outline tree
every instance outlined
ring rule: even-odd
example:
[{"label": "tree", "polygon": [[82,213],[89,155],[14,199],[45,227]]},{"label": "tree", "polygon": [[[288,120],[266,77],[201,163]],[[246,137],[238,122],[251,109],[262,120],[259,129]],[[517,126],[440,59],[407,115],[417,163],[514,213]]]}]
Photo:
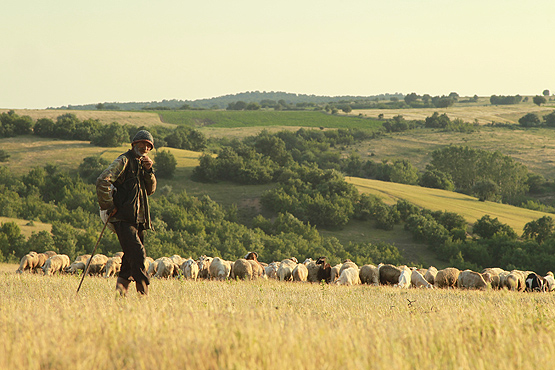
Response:
[{"label": "tree", "polygon": [[163,151],[158,152],[155,158],[156,162],[156,173],[158,177],[165,178],[173,178],[177,165],[177,161],[174,156],[170,151],[166,150],[161,150]]},{"label": "tree", "polygon": [[344,104],[346,105],[342,105],[341,108],[342,111],[347,114],[351,112],[352,110],[351,106],[348,104]]},{"label": "tree", "polygon": [[245,108],[245,110],[260,110],[261,107],[259,103],[255,102],[249,102]]},{"label": "tree", "polygon": [[108,125],[103,126],[101,130],[97,135],[92,138],[91,142],[95,145],[103,147],[114,147],[119,146],[124,143],[129,141],[129,133],[125,129],[125,128],[116,122],[114,122]]},{"label": "tree", "polygon": [[537,244],[542,244],[548,237],[552,235],[555,227],[555,221],[549,216],[544,216],[540,218],[529,222],[525,225],[522,237],[530,239],[534,239],[539,243]]},{"label": "tree", "polygon": [[424,187],[441,189],[450,191],[454,191],[454,184],[450,175],[436,169],[429,167],[422,176],[420,181],[420,185]]},{"label": "tree", "polygon": [[480,199],[478,200],[483,202],[487,200],[490,201],[495,201],[497,198],[498,190],[498,186],[494,181],[490,180],[483,180],[476,183],[473,188],[473,194],[477,196]]},{"label": "tree", "polygon": [[477,220],[473,226],[472,232],[485,239],[491,239],[494,235],[499,234],[503,234],[507,235],[510,239],[516,239],[517,235],[514,231],[509,225],[501,223],[497,218],[491,219],[490,215],[484,215],[481,219]]},{"label": "tree", "polygon": [[101,173],[110,163],[109,161],[105,159],[100,156],[91,156],[84,158],[78,168],[78,172],[81,178],[84,181],[91,184],[95,183],[97,178]]},{"label": "tree", "polygon": [[417,169],[407,160],[395,160],[391,167],[390,178],[391,182],[414,185],[418,183],[419,177]]},{"label": "tree", "polygon": [[544,121],[546,126],[551,127],[555,127],[555,111],[543,116]]},{"label": "tree", "polygon": [[528,113],[519,119],[519,124],[523,127],[535,127],[540,125],[541,121],[537,114],[533,113]]},{"label": "tree", "polygon": [[546,89],[542,92],[542,95],[546,97],[550,95],[550,90]]},{"label": "tree", "polygon": [[404,99],[405,103],[409,105],[417,101],[419,97],[416,93],[413,92],[405,96]]},{"label": "tree", "polygon": [[448,97],[453,99],[454,101],[458,101],[459,97],[460,97],[458,93],[454,92],[451,92]]},{"label": "tree", "polygon": [[534,96],[533,99],[533,103],[539,106],[541,106],[541,104],[545,104],[547,101],[545,97],[546,96]]}]

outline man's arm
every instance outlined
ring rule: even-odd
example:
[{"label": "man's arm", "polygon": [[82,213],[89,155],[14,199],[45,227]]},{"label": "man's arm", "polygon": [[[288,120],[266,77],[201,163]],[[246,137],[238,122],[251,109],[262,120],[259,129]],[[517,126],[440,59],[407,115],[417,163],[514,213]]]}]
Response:
[{"label": "man's arm", "polygon": [[111,186],[119,177],[123,171],[127,162],[127,158],[124,156],[120,156],[105,170],[99,176],[96,181],[96,186],[98,202],[101,210],[111,210],[115,208],[114,204],[111,190]]}]

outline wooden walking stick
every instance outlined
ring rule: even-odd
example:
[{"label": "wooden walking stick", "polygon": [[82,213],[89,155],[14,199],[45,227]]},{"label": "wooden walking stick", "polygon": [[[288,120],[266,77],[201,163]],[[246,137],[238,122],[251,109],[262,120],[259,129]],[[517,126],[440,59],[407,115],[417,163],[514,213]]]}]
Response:
[{"label": "wooden walking stick", "polygon": [[91,256],[87,262],[83,275],[80,281],[80,283],[77,289],[76,294],[78,294],[81,287],[84,279],[88,272],[92,259],[95,254],[97,248],[105,230],[109,221],[113,214],[115,214],[116,210],[117,209],[114,209],[105,222],[99,237],[95,245],[91,254]]}]

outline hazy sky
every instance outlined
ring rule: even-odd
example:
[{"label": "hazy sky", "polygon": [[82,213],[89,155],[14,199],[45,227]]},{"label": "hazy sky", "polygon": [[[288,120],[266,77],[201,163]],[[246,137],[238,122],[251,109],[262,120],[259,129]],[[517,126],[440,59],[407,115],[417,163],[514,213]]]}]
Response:
[{"label": "hazy sky", "polygon": [[342,95],[370,95],[395,92],[440,95],[454,91],[462,95],[536,95],[547,89],[555,93],[555,0],[524,1],[506,0],[346,0],[342,1],[308,0],[255,1],[251,0],[201,0],[194,4],[185,0],[98,0],[94,1],[56,0],[1,0],[0,8],[0,108],[41,108],[104,102],[155,101],[166,99],[192,100],[248,91],[276,91],[333,96]]}]

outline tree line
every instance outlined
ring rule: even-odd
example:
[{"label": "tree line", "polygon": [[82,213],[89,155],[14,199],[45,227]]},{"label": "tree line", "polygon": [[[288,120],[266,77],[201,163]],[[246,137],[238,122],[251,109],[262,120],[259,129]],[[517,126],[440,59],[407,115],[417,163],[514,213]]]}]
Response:
[{"label": "tree line", "polygon": [[122,125],[116,122],[109,124],[103,124],[97,119],[79,120],[74,113],[61,114],[54,120],[47,118],[40,118],[35,122],[28,116],[20,116],[11,110],[5,113],[0,114],[0,138],[14,137],[20,135],[28,135],[32,134],[41,137],[71,140],[89,141],[93,145],[105,147],[115,147],[130,142],[138,130],[145,129],[150,131],[155,140],[156,147],[170,147],[187,150],[200,151],[206,148],[208,140],[200,131],[182,125],[174,129],[159,126],[151,127],[139,127],[131,125]]},{"label": "tree line", "polygon": [[[176,254],[184,256],[208,254],[228,259],[236,259],[255,249],[262,260],[280,260],[293,256],[304,258],[324,255],[334,262],[350,259],[359,264],[385,262],[400,264],[403,259],[397,248],[387,243],[351,243],[343,246],[335,237],[322,237],[314,226],[303,222],[289,212],[278,213],[274,220],[258,216],[253,220],[254,228],[236,222],[237,212],[236,206],[225,209],[207,196],[193,197],[183,192],[179,194],[155,194],[151,199],[151,213],[155,232],[148,232],[146,242],[148,254],[154,258]],[[19,227],[15,222],[6,222],[0,225],[0,261],[15,262],[30,250],[39,252],[50,250],[66,254],[72,258],[81,254],[89,253],[97,238],[101,225],[93,182],[95,178],[90,169],[105,164],[94,164],[97,156],[85,159],[77,174],[71,175],[52,165],[32,168],[27,175],[16,177],[4,166],[0,167],[0,216],[30,220],[31,225],[34,221],[52,223],[52,231],[34,233],[25,240]],[[111,254],[119,251],[120,247],[114,234],[108,233],[102,239],[98,248],[98,253]]]}]

